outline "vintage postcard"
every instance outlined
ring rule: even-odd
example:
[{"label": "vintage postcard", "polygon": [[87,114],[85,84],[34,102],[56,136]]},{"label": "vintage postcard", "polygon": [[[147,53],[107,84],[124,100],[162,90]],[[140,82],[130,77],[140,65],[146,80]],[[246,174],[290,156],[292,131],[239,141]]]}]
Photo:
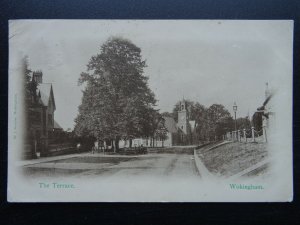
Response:
[{"label": "vintage postcard", "polygon": [[293,64],[293,21],[284,20],[122,20],[9,20],[9,100],[8,181],[7,194],[9,202],[287,202],[293,200],[292,128]]}]

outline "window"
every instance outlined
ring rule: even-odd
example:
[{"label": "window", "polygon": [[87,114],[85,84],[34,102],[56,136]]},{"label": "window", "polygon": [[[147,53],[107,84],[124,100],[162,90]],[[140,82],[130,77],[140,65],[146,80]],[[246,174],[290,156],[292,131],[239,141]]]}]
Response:
[{"label": "window", "polygon": [[41,122],[41,113],[39,112],[34,111],[30,111],[29,116],[30,123],[37,125],[39,125]]},{"label": "window", "polygon": [[48,125],[53,125],[53,123],[52,114],[48,114]]}]

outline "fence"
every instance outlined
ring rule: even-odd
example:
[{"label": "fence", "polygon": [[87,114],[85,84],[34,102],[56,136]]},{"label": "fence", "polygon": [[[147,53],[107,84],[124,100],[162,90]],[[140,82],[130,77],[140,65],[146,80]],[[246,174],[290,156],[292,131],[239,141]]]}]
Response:
[{"label": "fence", "polygon": [[254,126],[253,128],[252,126],[251,129],[246,129],[229,132],[228,132],[224,135],[223,136],[223,140],[228,140],[242,142],[268,142],[267,135],[267,130],[265,126],[260,130],[255,130]]}]

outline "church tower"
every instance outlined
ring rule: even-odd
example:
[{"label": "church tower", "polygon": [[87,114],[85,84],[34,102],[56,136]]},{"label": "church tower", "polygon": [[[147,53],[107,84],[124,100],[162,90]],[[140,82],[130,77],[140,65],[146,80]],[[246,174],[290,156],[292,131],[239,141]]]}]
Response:
[{"label": "church tower", "polygon": [[43,75],[42,71],[35,71],[34,73],[33,71],[32,80],[34,81],[38,84],[39,84],[43,83],[42,79]]},{"label": "church tower", "polygon": [[188,117],[187,104],[185,100],[184,100],[180,102],[180,108],[178,112],[178,128],[183,131],[184,134],[187,134],[188,132]]}]

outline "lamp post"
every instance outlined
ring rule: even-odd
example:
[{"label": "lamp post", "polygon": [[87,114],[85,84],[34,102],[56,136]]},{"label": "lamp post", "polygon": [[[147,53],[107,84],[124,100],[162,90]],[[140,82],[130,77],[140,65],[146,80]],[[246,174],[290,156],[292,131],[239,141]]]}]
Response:
[{"label": "lamp post", "polygon": [[235,132],[237,138],[237,128],[236,115],[237,107],[236,102],[234,102],[233,109],[235,116]]}]

